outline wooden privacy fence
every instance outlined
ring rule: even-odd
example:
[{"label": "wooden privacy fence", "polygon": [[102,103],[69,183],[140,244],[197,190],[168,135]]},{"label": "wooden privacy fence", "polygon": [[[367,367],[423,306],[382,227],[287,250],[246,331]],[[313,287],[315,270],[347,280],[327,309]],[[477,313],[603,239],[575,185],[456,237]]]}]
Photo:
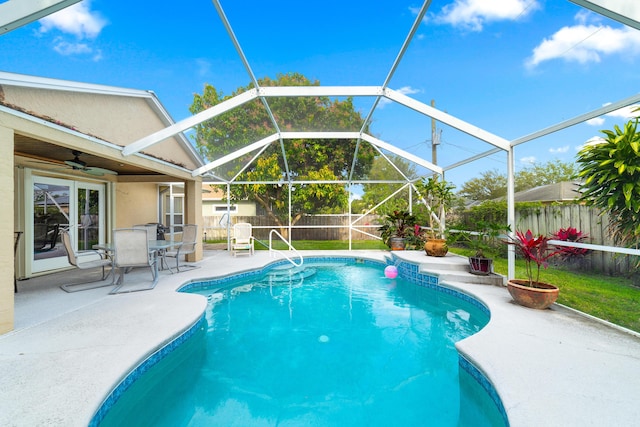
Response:
[{"label": "wooden privacy fence", "polygon": [[[599,216],[597,210],[583,205],[550,205],[541,207],[517,210],[515,219],[517,231],[530,229],[535,233],[540,233],[549,236],[561,228],[573,227],[589,235],[585,242],[599,245],[615,246],[608,231],[609,215]],[[349,215],[310,215],[302,217],[292,231],[292,240],[349,240]],[[592,250],[581,263],[580,268],[607,274],[627,274],[633,270],[634,259],[630,256]],[[254,227],[253,236],[260,240],[268,241],[270,229],[280,230],[276,223],[266,216],[235,216],[231,218],[232,223],[245,222],[251,223]],[[374,240],[367,233],[379,236],[378,228],[381,220],[379,215],[368,215],[354,224],[354,228],[363,232],[353,231],[352,240]],[[227,240],[227,227],[220,224],[222,216],[204,216],[204,231],[208,240]],[[358,216],[353,215],[350,220],[355,221]]]},{"label": "wooden privacy fence", "polygon": [[[615,246],[608,229],[609,221],[609,215],[599,216],[599,211],[591,207],[580,205],[549,205],[542,207],[516,210],[515,221],[517,230],[525,231],[529,228],[532,232],[550,236],[561,228],[573,227],[580,231],[588,234],[588,238],[583,242],[607,246]],[[599,251],[591,251],[581,263],[580,268],[610,274],[627,274],[633,270],[633,257],[625,255]]]},{"label": "wooden privacy fence", "polygon": [[[308,215],[301,218],[294,226],[292,230],[292,240],[349,240],[349,215]],[[267,216],[232,216],[231,223],[247,222],[252,224],[254,237],[260,240],[268,241],[270,230],[275,229],[280,231],[279,226]],[[206,234],[206,239],[213,240],[227,239],[227,227],[220,224],[222,216],[204,216],[204,230]],[[378,215],[367,215],[356,223],[353,227],[374,235],[379,236],[377,229],[380,225]],[[353,231],[352,240],[374,240],[375,238],[359,232]],[[355,221],[359,216],[353,215],[350,220]]]}]

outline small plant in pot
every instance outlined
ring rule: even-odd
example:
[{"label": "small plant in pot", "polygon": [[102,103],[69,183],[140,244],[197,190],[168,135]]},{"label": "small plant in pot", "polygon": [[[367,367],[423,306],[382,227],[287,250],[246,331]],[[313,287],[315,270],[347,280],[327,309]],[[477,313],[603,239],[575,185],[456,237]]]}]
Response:
[{"label": "small plant in pot", "polygon": [[547,268],[549,260],[559,253],[548,246],[548,242],[549,238],[543,235],[535,235],[529,230],[524,233],[517,230],[515,237],[511,237],[504,243],[514,245],[518,254],[524,259],[526,268],[527,279],[512,279],[507,281],[507,287],[512,297],[517,303],[526,307],[540,309],[545,309],[555,302],[559,293],[559,289],[554,285],[538,281],[541,267]]},{"label": "small plant in pot", "polygon": [[493,273],[493,259],[499,251],[501,240],[506,233],[510,231],[510,226],[492,222],[479,221],[477,225],[477,233],[468,232],[462,233],[468,246],[475,251],[475,255],[469,257],[470,273],[480,275],[488,275]]},{"label": "small plant in pot", "polygon": [[393,250],[404,250],[406,243],[406,239],[414,235],[414,227],[416,223],[416,217],[408,211],[401,210],[397,210],[384,217],[384,224],[377,229],[380,231],[382,240]]},{"label": "small plant in pot", "polygon": [[428,222],[429,226],[425,233],[426,237],[425,250],[428,256],[444,256],[449,251],[446,243],[444,219],[447,209],[453,204],[454,196],[453,190],[455,186],[443,180],[440,180],[434,177],[430,177],[415,184],[416,188],[423,198],[426,205],[430,210],[428,218]]}]

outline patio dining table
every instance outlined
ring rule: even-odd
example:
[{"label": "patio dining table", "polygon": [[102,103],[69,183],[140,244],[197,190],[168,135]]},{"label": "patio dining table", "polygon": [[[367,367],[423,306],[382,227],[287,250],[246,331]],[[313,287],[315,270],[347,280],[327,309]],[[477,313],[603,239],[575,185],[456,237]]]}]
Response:
[{"label": "patio dining table", "polygon": [[[173,272],[166,261],[164,255],[167,249],[174,247],[179,247],[182,245],[182,241],[167,240],[148,240],[148,247],[149,253],[153,255],[155,259],[153,267],[153,273],[154,279],[150,290],[157,284],[159,272],[158,261],[161,261],[168,268],[171,273]],[[95,250],[103,250],[113,256],[114,256],[115,249],[113,243],[99,243],[92,246]]]}]

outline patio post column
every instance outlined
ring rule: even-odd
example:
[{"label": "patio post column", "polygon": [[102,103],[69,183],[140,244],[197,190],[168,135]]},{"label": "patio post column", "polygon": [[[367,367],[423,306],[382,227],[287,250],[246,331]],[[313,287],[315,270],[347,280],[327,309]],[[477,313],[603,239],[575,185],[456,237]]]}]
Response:
[{"label": "patio post column", "polygon": [[[204,225],[202,211],[202,181],[199,179],[185,182],[185,209],[184,216],[185,214],[184,224],[197,224],[199,232],[198,239],[202,241],[201,235],[202,235]],[[186,255],[186,260],[189,262],[193,262],[201,260],[203,255],[203,249],[202,245],[196,245],[195,253]]]},{"label": "patio post column", "polygon": [[14,268],[14,214],[15,210],[14,191],[14,133],[12,129],[0,126],[0,180],[3,184],[0,188],[0,197],[5,203],[13,205],[14,209],[0,209],[0,236],[4,236],[0,241],[0,335],[14,329],[14,282],[13,278]]},{"label": "patio post column", "polygon": [[[514,192],[515,184],[515,162],[514,147],[512,145],[507,152],[507,222],[511,229],[509,233],[512,238],[515,232],[515,211],[514,200],[515,190]],[[507,279],[510,280],[515,278],[515,247],[512,245],[507,245],[508,253],[507,252],[508,270]]]}]

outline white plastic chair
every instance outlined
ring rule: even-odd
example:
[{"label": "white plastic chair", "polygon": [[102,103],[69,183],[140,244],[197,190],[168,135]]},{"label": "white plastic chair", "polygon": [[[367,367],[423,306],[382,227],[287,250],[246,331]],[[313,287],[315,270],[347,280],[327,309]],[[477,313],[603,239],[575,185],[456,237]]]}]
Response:
[{"label": "white plastic chair", "polygon": [[233,236],[231,242],[231,251],[234,258],[239,253],[246,253],[253,256],[254,250],[254,239],[252,235],[252,225],[249,223],[238,223],[234,224],[233,231]]},{"label": "white plastic chair", "polygon": [[180,265],[179,260],[182,255],[190,254],[195,252],[196,246],[198,239],[198,226],[194,224],[187,224],[182,226],[182,244],[178,246],[176,250],[169,250],[164,253],[164,257],[170,257],[176,259],[176,269],[179,273],[180,269]]},{"label": "white plastic chair", "polygon": [[[66,292],[73,292],[98,288],[113,285],[113,281],[104,283],[108,276],[113,273],[113,260],[108,257],[106,253],[92,250],[76,252],[75,253],[69,232],[66,230],[61,230],[60,233],[65,250],[66,250],[69,263],[79,269],[83,270],[101,267],[102,271],[102,276],[100,280],[86,282],[80,283],[66,284],[59,286]],[[105,275],[105,267],[111,267],[109,271]],[[92,286],[82,286],[92,284]]]},{"label": "white plastic chair", "polygon": [[120,273],[116,288],[109,293],[132,292],[130,291],[120,291],[124,284],[124,275],[126,269],[137,267],[150,267],[153,280],[151,286],[140,289],[133,289],[136,291],[153,289],[157,283],[158,279],[157,270],[157,257],[155,253],[149,250],[149,241],[147,231],[141,227],[139,228],[133,228],[117,229],[113,231],[113,246],[114,250],[113,255],[114,268],[118,268]]}]

